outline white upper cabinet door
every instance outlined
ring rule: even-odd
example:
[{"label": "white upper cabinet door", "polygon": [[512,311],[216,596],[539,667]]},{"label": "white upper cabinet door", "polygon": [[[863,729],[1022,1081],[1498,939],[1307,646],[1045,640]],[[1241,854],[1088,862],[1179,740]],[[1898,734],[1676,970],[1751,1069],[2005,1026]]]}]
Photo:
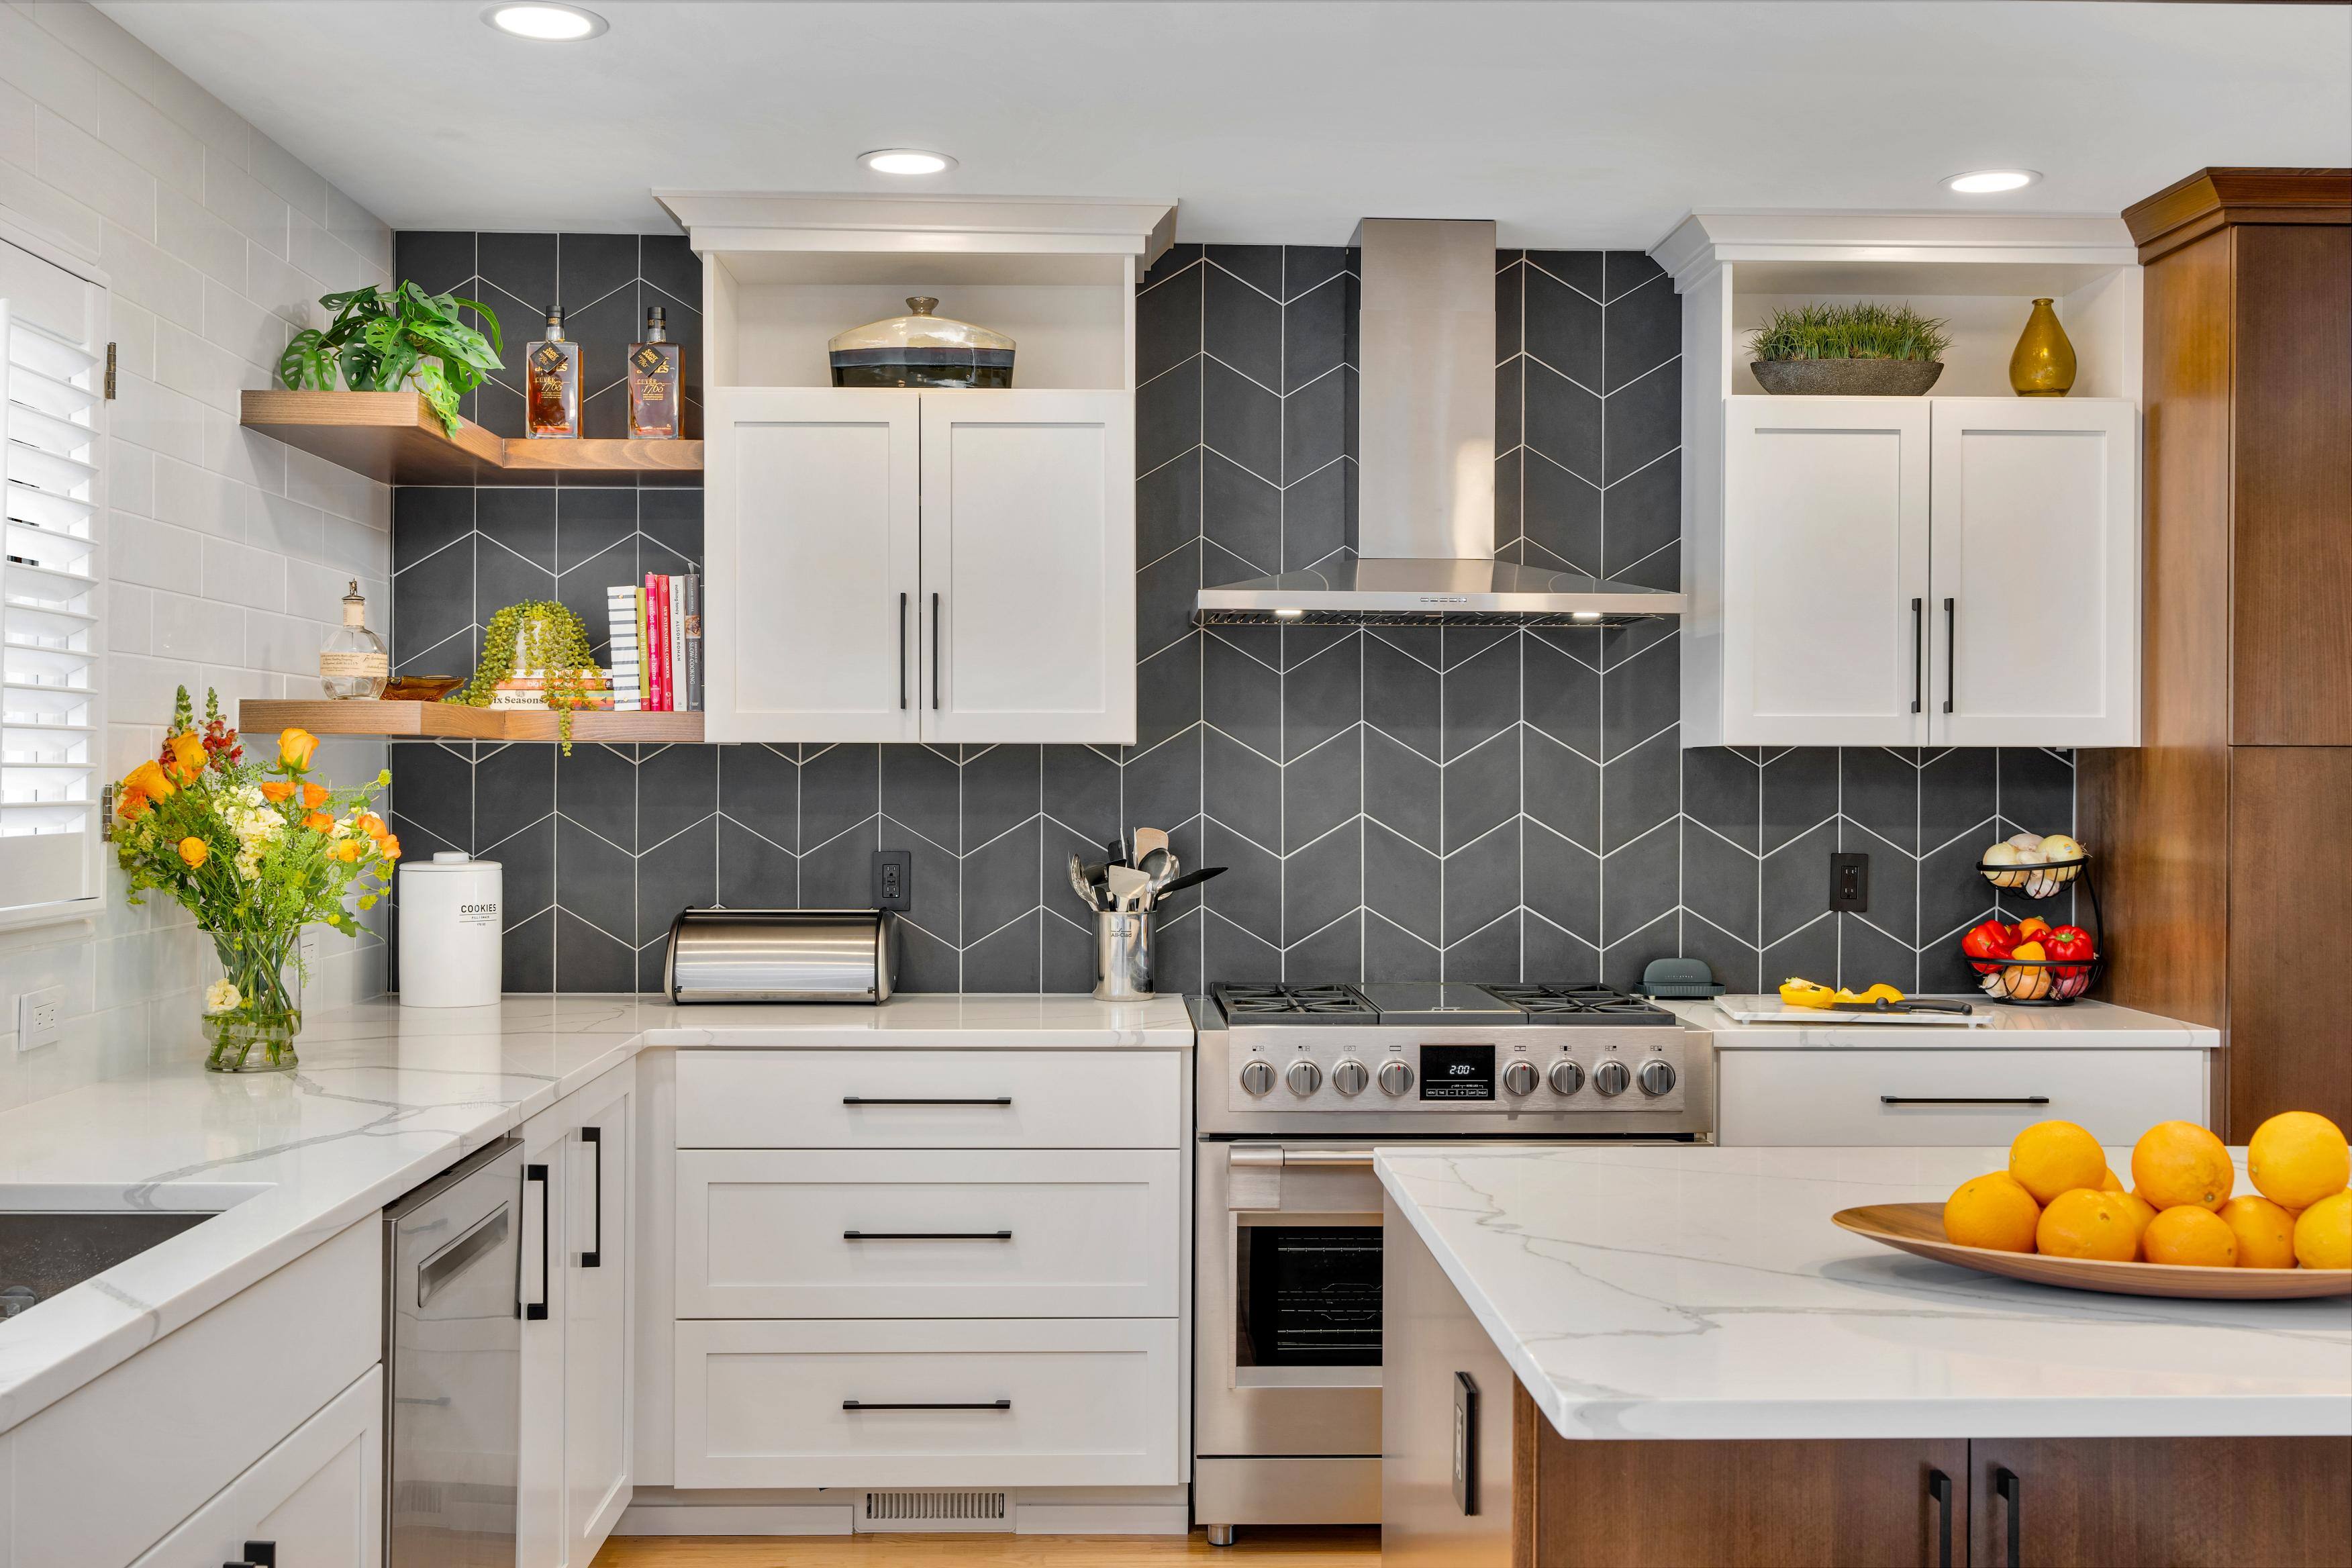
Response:
[{"label": "white upper cabinet door", "polygon": [[942,742],[1133,742],[1135,736],[1133,398],[1124,392],[1013,390],[922,395],[922,740]]},{"label": "white upper cabinet door", "polygon": [[895,391],[719,387],[709,394],[706,529],[706,736],[709,741],[910,742],[919,738],[915,619],[921,584],[920,422],[917,395]]},{"label": "white upper cabinet door", "polygon": [[1738,397],[1727,399],[1724,483],[1724,744],[1916,744],[1927,739],[1924,658],[1929,574],[1929,415],[1925,398]]},{"label": "white upper cabinet door", "polygon": [[2128,399],[1957,398],[1933,399],[1934,611],[1929,741],[1947,745],[2131,746],[2138,743],[2139,552],[2136,408]]}]

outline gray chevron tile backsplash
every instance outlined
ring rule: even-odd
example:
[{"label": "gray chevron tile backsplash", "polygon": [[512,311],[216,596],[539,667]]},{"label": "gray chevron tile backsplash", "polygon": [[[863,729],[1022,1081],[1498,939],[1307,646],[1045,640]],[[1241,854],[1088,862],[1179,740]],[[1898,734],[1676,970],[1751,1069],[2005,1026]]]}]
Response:
[{"label": "gray chevron tile backsplash", "polygon": [[[1994,907],[1972,861],[1993,837],[2072,827],[2072,756],[2037,751],[1680,748],[1677,634],[1672,622],[1607,631],[1192,627],[1197,586],[1310,564],[1353,542],[1356,275],[1344,247],[1181,246],[1160,259],[1138,300],[1139,742],[1135,747],[582,746],[394,745],[394,815],[410,854],[462,847],[506,865],[508,987],[521,991],[654,989],[673,916],[688,904],[817,906],[867,903],[871,850],[907,847],[916,858],[899,984],[907,990],[1084,991],[1092,984],[1090,935],[1060,867],[1133,825],[1167,826],[1184,862],[1230,869],[1163,915],[1162,988],[1192,992],[1217,979],[1635,979],[1651,958],[1686,952],[1742,990],[1799,973],[1931,990],[1965,988],[1956,934]],[[1679,579],[1679,299],[1640,252],[1504,252],[1498,258],[1497,553],[1673,587]],[[403,672],[464,673],[488,616],[514,598],[556,596],[587,610],[605,584],[699,558],[699,490],[416,489],[395,494],[394,653]],[[621,263],[564,237],[402,236],[404,271],[414,255],[530,302],[558,256]],[[1870,911],[1827,912],[1832,851],[1871,855]],[[687,287],[669,253],[646,250],[635,288]]]}]

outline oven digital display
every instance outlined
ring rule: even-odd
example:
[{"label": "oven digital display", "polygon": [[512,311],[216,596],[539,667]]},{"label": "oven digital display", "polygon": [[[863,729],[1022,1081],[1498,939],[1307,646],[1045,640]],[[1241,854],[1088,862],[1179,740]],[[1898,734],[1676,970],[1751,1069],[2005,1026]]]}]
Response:
[{"label": "oven digital display", "polygon": [[1491,1044],[1425,1044],[1421,1047],[1420,1098],[1424,1100],[1469,1100],[1492,1101],[1496,1097],[1496,1047]]}]

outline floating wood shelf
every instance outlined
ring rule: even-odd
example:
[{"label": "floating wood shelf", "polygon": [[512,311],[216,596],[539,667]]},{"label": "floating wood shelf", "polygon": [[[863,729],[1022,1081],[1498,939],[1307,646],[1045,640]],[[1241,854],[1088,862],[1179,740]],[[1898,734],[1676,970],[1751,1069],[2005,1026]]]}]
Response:
[{"label": "floating wood shelf", "polygon": [[412,392],[367,393],[267,390],[242,393],[241,425],[376,480],[396,485],[701,485],[704,445],[700,440],[531,440],[501,438],[471,421],[461,420],[455,437],[448,435],[421,395]]},{"label": "floating wood shelf", "polygon": [[[507,742],[554,742],[560,740],[560,714],[552,710],[479,709],[442,701],[244,700],[239,705],[238,728],[261,736],[298,726],[319,735],[365,735],[404,738],[442,738]],[[700,742],[704,716],[701,712],[583,710],[572,714],[572,740],[577,742],[642,743]]]}]

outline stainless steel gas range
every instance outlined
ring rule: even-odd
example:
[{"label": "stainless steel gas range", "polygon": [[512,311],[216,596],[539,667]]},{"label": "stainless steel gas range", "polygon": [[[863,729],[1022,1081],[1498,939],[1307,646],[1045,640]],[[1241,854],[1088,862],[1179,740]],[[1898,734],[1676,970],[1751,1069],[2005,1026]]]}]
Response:
[{"label": "stainless steel gas range", "polygon": [[1714,1098],[1706,1039],[1648,1000],[1599,986],[1411,983],[1349,984],[1220,984],[1191,1004],[1198,1027],[1193,1516],[1223,1544],[1238,1524],[1376,1522],[1380,1517],[1381,1192],[1370,1168],[1373,1144],[1414,1139],[1709,1142]]}]

